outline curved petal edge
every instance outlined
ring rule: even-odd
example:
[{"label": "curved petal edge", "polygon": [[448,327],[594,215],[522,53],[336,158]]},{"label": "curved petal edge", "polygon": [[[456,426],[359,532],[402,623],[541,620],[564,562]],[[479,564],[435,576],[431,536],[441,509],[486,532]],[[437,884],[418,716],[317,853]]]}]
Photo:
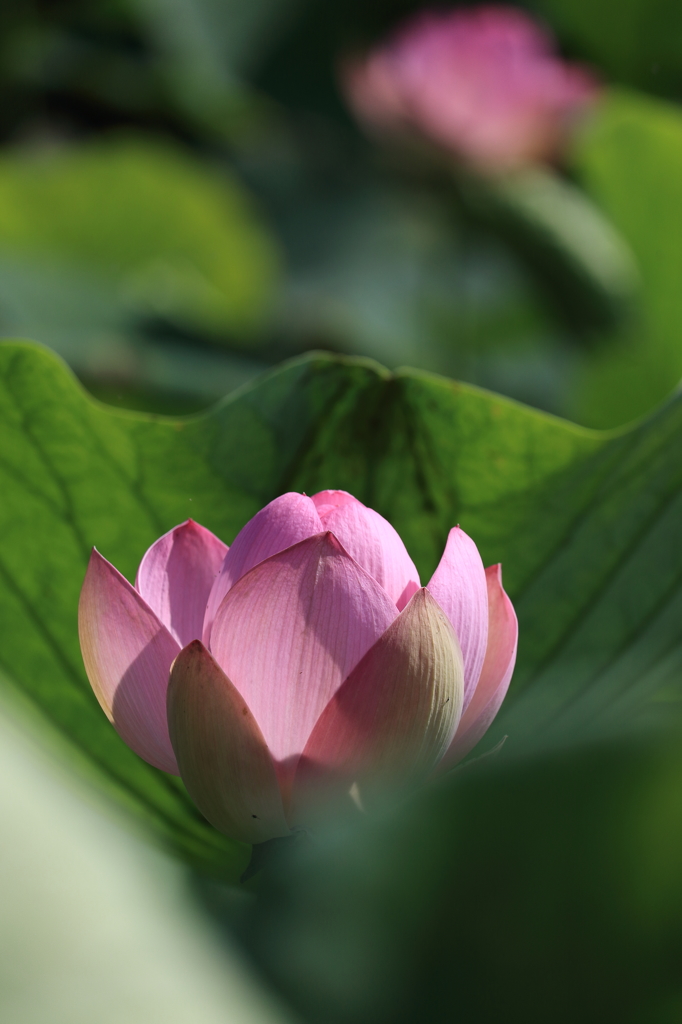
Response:
[{"label": "curved petal edge", "polygon": [[86,673],[99,703],[126,744],[142,758],[163,771],[178,775],[178,769],[168,733],[165,708],[170,666],[180,650],[180,646],[137,591],[106,559],[93,549],[79,600],[79,636]]},{"label": "curved petal edge", "polygon": [[287,492],[272,501],[249,520],[238,534],[225,557],[222,567],[209,595],[203,627],[203,642],[208,646],[213,620],[225,596],[238,580],[254,567],[266,559],[323,530],[320,519],[312,499],[296,492]]},{"label": "curved petal edge", "polygon": [[[380,584],[400,611],[420,585],[418,572],[399,535],[392,525],[378,513],[356,500],[350,502],[345,500],[334,505],[317,505],[323,528],[334,534],[347,552]],[[327,492],[328,502],[337,492]]]},{"label": "curved petal edge", "polygon": [[490,621],[488,647],[480,678],[472,698],[462,718],[452,743],[443,760],[443,767],[450,767],[468,754],[484,735],[497,714],[509,687],[515,665],[518,639],[518,622],[513,606],[502,585],[501,565],[497,564],[486,569]]},{"label": "curved petal edge", "polygon": [[449,618],[459,641],[463,656],[465,677],[464,708],[465,712],[480,677],[485,657],[488,637],[488,597],[485,570],[476,543],[458,526],[450,530],[446,546],[438,566],[426,587]]},{"label": "curved petal edge", "polygon": [[209,530],[190,519],[169,531],[155,542],[144,555],[139,567],[135,584],[137,590],[182,647],[192,640],[201,638],[206,607],[211,590],[228,551],[227,546]]},{"label": "curved petal edge", "polygon": [[316,788],[322,797],[329,785],[345,790],[355,783],[364,799],[368,790],[428,776],[448,748],[461,715],[464,684],[463,663],[458,641],[447,617],[426,589],[420,589],[401,613],[362,658],[322,712],[305,747],[295,776],[293,798],[295,820],[315,798]]},{"label": "curved petal edge", "polygon": [[181,776],[190,795],[205,817],[221,832],[234,839],[254,844],[289,834],[274,764],[258,724],[240,693],[221,669],[200,641],[193,641],[180,652],[172,667],[168,691],[167,709],[169,729]]},{"label": "curved petal edge", "polygon": [[354,667],[399,614],[396,607],[376,581],[348,555],[332,533],[320,533],[270,557],[243,576],[226,595],[215,618],[211,634],[211,653],[245,698],[256,717],[273,757],[281,765],[286,761],[291,767],[300,755],[320,713]]}]

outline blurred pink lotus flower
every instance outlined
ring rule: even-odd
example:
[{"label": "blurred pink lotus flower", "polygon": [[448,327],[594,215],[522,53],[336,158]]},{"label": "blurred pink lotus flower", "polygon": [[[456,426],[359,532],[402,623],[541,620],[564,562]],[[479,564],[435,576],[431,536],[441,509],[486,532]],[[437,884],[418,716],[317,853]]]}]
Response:
[{"label": "blurred pink lotus flower", "polygon": [[502,586],[499,565],[485,570],[474,542],[458,527],[451,530],[439,566],[425,589],[398,534],[384,518],[344,491],[323,491],[311,497],[289,492],[271,502],[243,527],[229,550],[216,536],[190,519],[163,536],[143,556],[134,587],[94,549],[79,600],[79,632],[85,668],[99,702],[124,741],[140,756],[161,770],[180,775],[199,809],[216,828],[235,839],[259,843],[305,826],[312,794],[359,791],[379,780],[411,782],[459,760],[478,742],[496,714],[508,688],[516,656],[517,620]]},{"label": "blurred pink lotus flower", "polygon": [[355,115],[371,129],[400,134],[415,132],[483,172],[502,172],[559,156],[574,117],[595,99],[599,88],[587,70],[556,58],[550,36],[521,10],[502,6],[484,6],[446,12],[421,12],[406,22],[386,42],[361,59],[348,60],[342,68],[342,85]]}]

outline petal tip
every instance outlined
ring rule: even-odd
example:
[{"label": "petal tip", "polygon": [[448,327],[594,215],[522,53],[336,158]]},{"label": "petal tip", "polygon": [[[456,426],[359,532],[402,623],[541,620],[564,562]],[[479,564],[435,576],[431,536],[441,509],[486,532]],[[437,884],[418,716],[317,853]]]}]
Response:
[{"label": "petal tip", "polygon": [[210,656],[208,650],[204,645],[200,639],[192,639],[183,649],[180,654],[187,652],[193,654],[205,654]]},{"label": "petal tip", "polygon": [[325,531],[322,535],[322,542],[336,551],[347,555],[345,549],[334,533],[330,531]]},{"label": "petal tip", "polygon": [[432,593],[425,586],[417,589],[412,596],[403,610],[406,611],[408,606],[412,606],[412,610],[416,610],[421,609],[429,611],[436,611],[449,623],[450,621],[446,613]]},{"label": "petal tip", "polygon": [[408,605],[427,605],[429,601],[437,606],[437,602],[429,592],[426,587],[420,587],[414,592],[405,606],[405,610]]},{"label": "petal tip", "polygon": [[338,489],[326,489],[312,495],[311,499],[316,506],[336,505],[357,504],[363,504],[355,496],[344,490]]}]

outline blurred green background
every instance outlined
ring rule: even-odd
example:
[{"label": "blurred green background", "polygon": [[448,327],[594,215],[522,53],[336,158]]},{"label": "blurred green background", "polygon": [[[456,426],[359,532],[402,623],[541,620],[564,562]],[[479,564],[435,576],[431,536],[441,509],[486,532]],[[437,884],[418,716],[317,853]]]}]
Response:
[{"label": "blurred green background", "polygon": [[[541,0],[526,7],[555,32],[562,55],[588,64],[603,82],[602,98],[574,138],[562,169],[535,168],[512,182],[476,181],[371,141],[358,129],[339,92],[336,69],[343,55],[374,42],[419,5],[395,0],[100,0],[5,0],[0,15],[0,334],[39,341],[62,355],[91,393],[113,406],[175,414],[202,410],[240,384],[248,387],[204,418],[181,423],[114,412],[88,402],[54,360],[32,347],[6,345],[0,353],[0,670],[28,699],[26,708],[0,707],[3,843],[0,1010],[9,1023],[185,1019],[387,1024],[419,1021],[677,1024],[682,1015],[679,951],[682,934],[682,769],[679,713],[682,690],[682,415],[679,396],[630,433],[600,435],[416,372],[387,378],[354,355],[455,377],[595,428],[615,428],[653,411],[679,385],[682,368],[682,7],[666,0]],[[129,577],[150,541],[190,514],[230,541],[246,519],[281,490],[346,486],[395,522],[424,574],[434,566],[450,525],[461,520],[490,563],[500,559],[521,621],[519,664],[506,705],[483,749],[510,735],[501,751],[356,828],[344,823],[309,847],[297,846],[251,885],[257,897],[232,888],[250,853],[211,831],[177,784],[129,754],[96,708],[77,653],[75,609],[89,546],[95,542]],[[313,348],[337,354],[299,361],[250,386],[262,371]],[[39,706],[62,737],[35,730],[28,701]],[[190,867],[146,848],[153,833]],[[94,784],[68,792],[73,762]],[[111,822],[103,792],[133,813]]]},{"label": "blurred green background", "polygon": [[0,332],[38,339],[61,353],[96,395],[113,403],[174,413],[198,409],[285,357],[314,348],[373,356],[388,366],[412,365],[470,381],[594,427],[615,427],[648,411],[673,389],[682,375],[682,293],[677,283],[682,266],[682,121],[675,101],[682,89],[682,67],[677,44],[682,15],[672,2],[545,0],[529,6],[555,32],[563,55],[590,65],[605,86],[600,102],[574,139],[562,173],[540,172],[514,190],[474,187],[416,165],[409,155],[367,141],[346,109],[336,79],[341,57],[376,40],[418,5],[409,2],[329,3],[318,0],[130,0],[6,2],[0,14]]}]

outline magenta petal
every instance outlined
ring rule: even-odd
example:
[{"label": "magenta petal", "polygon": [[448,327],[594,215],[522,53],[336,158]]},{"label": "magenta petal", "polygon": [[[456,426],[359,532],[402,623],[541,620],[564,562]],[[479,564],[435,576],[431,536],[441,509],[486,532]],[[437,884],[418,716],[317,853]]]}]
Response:
[{"label": "magenta petal", "polygon": [[85,669],[98,701],[124,741],[142,758],[163,771],[179,774],[169,737],[166,716],[166,696],[170,667],[180,650],[178,643],[139,594],[117,570],[93,549],[81,593],[79,607],[79,635]]},{"label": "magenta petal", "polygon": [[267,558],[313,535],[320,533],[322,528],[315,505],[309,497],[295,492],[288,492],[272,501],[257,513],[238,533],[225,558],[221,571],[212,588],[207,605],[203,631],[204,643],[208,643],[213,619],[225,595],[246,572]]},{"label": "magenta petal", "polygon": [[292,770],[320,713],[350,672],[397,616],[397,609],[380,586],[348,555],[330,533],[313,536],[263,562],[241,578],[224,599],[216,615],[211,633],[211,652],[243,696],[259,724],[273,757],[281,762],[291,758],[290,764],[280,769],[280,774]]},{"label": "magenta petal", "polygon": [[274,764],[258,725],[241,695],[201,643],[195,640],[181,651],[172,668],[168,691],[168,724],[181,775],[191,797],[208,820],[221,832],[240,841],[256,843],[289,834]]},{"label": "magenta petal", "polygon": [[362,505],[361,502],[348,492],[341,490],[326,490],[314,494],[311,499],[315,505],[320,516],[330,512],[332,509],[346,505]]},{"label": "magenta petal", "polygon": [[478,684],[468,707],[463,715],[453,741],[442,764],[446,767],[462,759],[480,740],[494,719],[507,692],[515,665],[518,635],[518,622],[513,606],[502,586],[501,565],[495,565],[486,569],[489,605],[489,640],[484,663]]},{"label": "magenta petal", "polygon": [[355,501],[331,507],[327,505],[321,507],[320,516],[324,528],[333,533],[345,549],[384,589],[396,605],[405,594],[404,604],[419,587],[419,575],[400,537],[393,527],[379,513]]},{"label": "magenta petal", "polygon": [[150,547],[141,561],[136,580],[136,589],[183,648],[191,640],[201,638],[206,606],[211,589],[221,569],[228,547],[212,533],[191,519],[165,534]]},{"label": "magenta petal", "polygon": [[463,665],[459,645],[449,620],[429,592],[422,588],[364,656],[322,712],[308,740],[295,777],[293,799],[298,817],[315,798],[318,785],[322,793],[338,785],[346,791],[355,783],[363,799],[374,787],[426,776],[434,768],[448,748],[460,718],[463,698]]},{"label": "magenta petal", "polygon": [[464,710],[466,710],[479,678],[485,657],[488,633],[488,597],[485,572],[479,552],[473,540],[458,527],[450,530],[444,553],[436,570],[428,585],[428,589],[450,620],[458,638],[463,655],[465,678]]}]

